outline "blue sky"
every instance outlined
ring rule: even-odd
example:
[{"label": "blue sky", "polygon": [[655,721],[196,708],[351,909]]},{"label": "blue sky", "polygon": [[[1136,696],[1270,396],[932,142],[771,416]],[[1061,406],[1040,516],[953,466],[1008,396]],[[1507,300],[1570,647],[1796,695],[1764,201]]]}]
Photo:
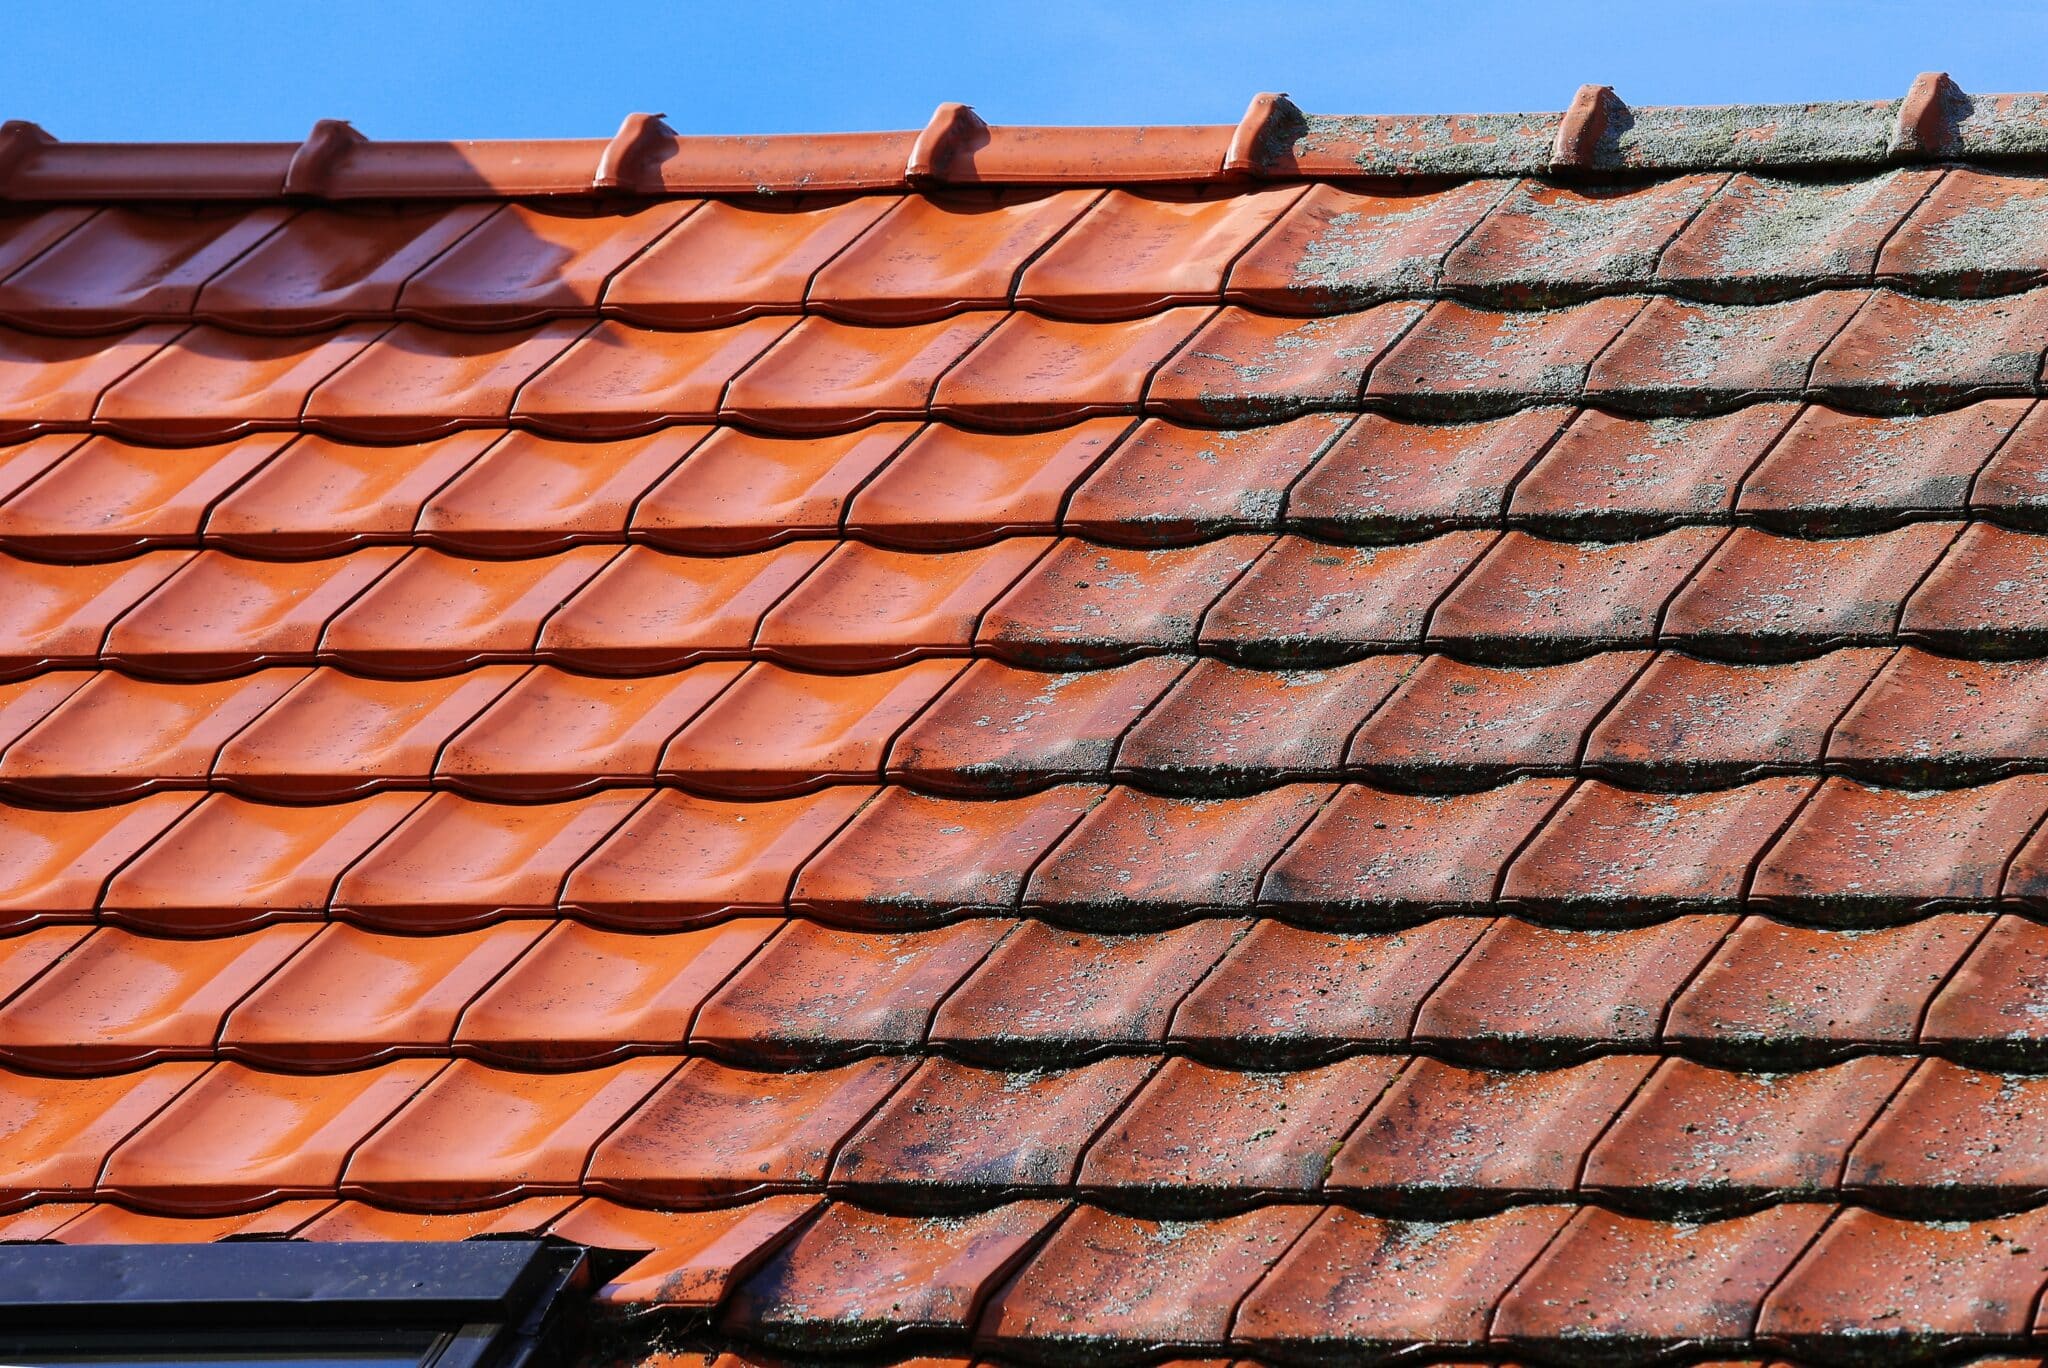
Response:
[{"label": "blue sky", "polygon": [[1233,122],[1256,90],[1287,90],[1307,110],[1336,113],[1558,109],[1582,81],[1607,82],[1632,103],[1718,103],[1899,95],[1918,70],[1946,69],[1971,91],[2037,90],[2048,84],[2048,5],[1980,0],[1416,0],[1180,0],[1176,3],[1044,0],[654,3],[650,0],[384,0],[50,0],[13,6],[7,29],[8,72],[0,116],[33,119],[65,139],[298,139],[319,116],[348,118],[372,138],[607,136],[627,111],[663,111],[681,132],[761,132],[916,127],[942,99],[966,100],[993,123]]}]

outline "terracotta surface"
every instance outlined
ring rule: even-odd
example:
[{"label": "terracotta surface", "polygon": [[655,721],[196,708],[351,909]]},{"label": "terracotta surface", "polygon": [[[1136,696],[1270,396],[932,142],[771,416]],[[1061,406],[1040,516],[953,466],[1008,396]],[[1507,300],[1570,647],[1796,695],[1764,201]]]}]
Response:
[{"label": "terracotta surface", "polygon": [[594,1144],[675,1069],[673,1059],[643,1059],[574,1074],[523,1074],[494,1070],[463,1059],[447,1065],[394,1114],[351,1151],[341,1182],[344,1193],[397,1206],[427,1209],[485,1205],[508,1198],[575,1190]]},{"label": "terracotta surface", "polygon": [[832,1169],[832,1188],[860,1201],[886,1206],[954,1208],[999,1197],[1061,1190],[1075,1183],[1083,1154],[1153,1074],[1158,1065],[1143,1058],[1110,1058],[1068,1070],[1009,1072],[982,1069],[944,1059],[929,1059],[842,1147]]},{"label": "terracotta surface", "polygon": [[487,555],[531,554],[585,541],[610,541],[622,538],[631,515],[644,495],[709,435],[709,428],[673,427],[649,437],[616,443],[566,442],[513,433],[494,443],[471,465],[423,504],[416,525],[421,538],[452,549]]},{"label": "terracotta surface", "polygon": [[209,505],[276,455],[284,441],[278,436],[258,436],[227,444],[166,451],[150,449],[109,438],[88,439],[0,504],[0,544],[54,560],[100,559],[158,544],[195,542]]},{"label": "terracotta surface", "polygon": [[1551,1071],[1501,1073],[1460,1068],[1425,1057],[1411,1061],[1328,1161],[1329,1188],[1367,1193],[1376,1204],[1425,1210],[1432,1208],[1470,1209],[1519,1197],[1556,1198],[1574,1192],[1591,1148],[1651,1075],[1655,1059],[1627,1054]]},{"label": "terracotta surface", "polygon": [[1346,414],[1314,414],[1267,426],[1225,429],[1194,428],[1151,418],[1140,424],[1069,494],[1062,516],[1063,529],[1096,541],[1156,543],[1195,541],[1229,531],[1272,529],[1293,501],[1292,491],[1309,467],[1353,421]]},{"label": "terracotta surface", "polygon": [[562,1238],[602,1249],[592,1309],[607,1356],[680,1365],[1482,1363],[1810,1364],[2041,1359],[2048,1045],[2048,576],[2048,184],[2035,164],[2043,97],[1966,91],[1934,72],[1885,98],[1693,110],[1587,85],[1562,113],[1339,116],[1260,94],[1235,124],[1119,129],[1022,128],[946,103],[919,130],[698,136],[636,113],[610,138],[388,143],[327,120],[300,142],[135,145],[0,135],[0,1241]]}]

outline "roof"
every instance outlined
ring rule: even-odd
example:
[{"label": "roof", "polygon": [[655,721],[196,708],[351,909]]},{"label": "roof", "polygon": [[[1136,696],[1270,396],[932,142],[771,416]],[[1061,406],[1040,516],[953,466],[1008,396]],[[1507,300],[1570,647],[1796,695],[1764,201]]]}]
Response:
[{"label": "roof", "polygon": [[13,123],[0,140],[0,1241],[436,1240],[544,1234],[645,1255],[600,1294],[624,1353],[730,1365],[781,1352],[995,1361],[1652,1356],[1882,1360],[1917,1352],[2038,1354],[2048,1334],[2048,652],[2048,187],[2043,96],[1972,97],[1928,76],[1902,101],[1780,108],[1637,110],[1592,87],[1563,114],[1395,120],[1310,117],[1267,95],[1236,129],[1004,130],[948,105],[923,132],[793,140],[680,138],[640,115],[607,144],[376,144],[328,123],[302,146],[73,146]]}]

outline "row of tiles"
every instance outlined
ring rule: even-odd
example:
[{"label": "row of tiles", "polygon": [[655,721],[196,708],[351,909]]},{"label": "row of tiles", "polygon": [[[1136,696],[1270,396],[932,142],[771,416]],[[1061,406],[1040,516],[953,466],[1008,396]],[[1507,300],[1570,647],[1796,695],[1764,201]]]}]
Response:
[{"label": "row of tiles", "polygon": [[1129,322],[1074,322],[989,310],[897,327],[861,327],[818,317],[769,316],[722,328],[664,333],[617,321],[560,320],[510,331],[474,334],[414,324],[362,324],[292,336],[238,334],[207,325],[155,324],[104,337],[59,337],[0,330],[0,436],[97,429],[144,440],[197,443],[253,432],[306,428],[357,440],[398,443],[507,422],[570,438],[618,437],[713,420],[789,435],[848,432],[886,421],[939,419],[987,429],[1042,430],[1106,415],[1148,413],[1209,425],[1269,422],[1303,412],[1374,407],[1423,416],[1482,415],[1568,400],[1667,417],[1767,399],[1823,398],[1847,408],[1881,412],[1995,396],[2038,395],[2048,331],[2048,290],[1986,300],[1936,300],[1882,291],[1830,291],[1772,305],[1692,305],[1665,297],[1617,296],[1540,312],[1493,311],[1453,302],[1383,304],[1355,313],[1300,320],[1227,307],[1181,306]]},{"label": "row of tiles", "polygon": [[1183,304],[1226,301],[1278,312],[1314,312],[1437,293],[1525,305],[1627,290],[1662,289],[1705,298],[1756,299],[1875,279],[1934,293],[1980,294],[2022,288],[2048,278],[2048,179],[1963,168],[1907,170],[1847,181],[1690,174],[1637,185],[1590,186],[1496,179],[1451,185],[1292,186],[1228,190],[993,192],[736,202],[677,200],[630,212],[594,214],[520,203],[355,210],[269,206],[222,212],[68,207],[15,216],[0,227],[0,319],[54,332],[93,332],[157,320],[198,319],[250,331],[290,331],[393,316],[458,328],[505,327],[598,312],[658,327],[698,327],[772,313],[810,312],[867,324],[925,321],[968,310],[1014,307],[1075,319],[1128,318]]},{"label": "row of tiles", "polygon": [[1681,910],[1750,907],[1825,925],[1882,926],[1931,909],[2048,902],[2048,775],[2026,775],[1948,791],[1876,788],[1840,778],[1776,777],[1729,789],[1677,794],[1628,790],[1595,780],[1532,778],[1465,795],[1408,795],[1357,785],[1291,784],[1236,798],[1175,797],[1122,786],[1062,785],[1025,797],[981,801],[844,785],[794,799],[746,803],[624,787],[557,803],[513,804],[407,791],[318,806],[272,805],[223,794],[164,793],[113,806],[58,811],[0,806],[0,914],[9,926],[100,917],[147,930],[198,935],[333,914],[370,926],[423,933],[559,912],[631,928],[677,928],[741,910],[794,910],[869,929],[929,925],[964,911],[1038,910],[1102,931],[1178,923],[1197,910],[1270,910],[1303,921],[1354,926],[1405,922],[1444,911],[1522,910],[1575,922],[1626,923]]},{"label": "row of tiles", "polygon": [[1191,1060],[1123,1055],[1065,1070],[992,1071],[943,1059],[876,1058],[807,1073],[760,1073],[707,1060],[646,1057],[572,1074],[508,1072],[466,1060],[407,1059],[352,1073],[276,1074],[232,1064],[167,1064],[112,1079],[0,1075],[0,1206],[93,1199],[171,1214],[227,1215],[284,1200],[341,1196],[419,1210],[460,1209],[536,1196],[592,1194],[665,1210],[721,1205],[783,1191],[826,1192],[890,1210],[957,1211],[1026,1196],[1074,1196],[1162,1216],[1216,1215],[1267,1201],[1333,1198],[1400,1214],[1440,1217],[1528,1201],[1588,1201],[1662,1215],[1846,1196],[1877,1209],[1946,1217],[2030,1206],[2048,1191],[2048,1143],[2037,1120],[2048,1101],[2048,1076],[1980,1072],[1944,1061],[1865,1056],[1816,1070],[1756,1074],[1643,1055],[1612,1055],[1556,1070],[1500,1072],[1467,1069],[1426,1057],[1358,1056],[1285,1074],[1217,1069]]},{"label": "row of tiles", "polygon": [[[297,1200],[239,1218],[181,1219],[135,1215],[112,1205],[48,1204],[5,1219],[0,1238],[129,1243],[226,1238],[455,1238],[549,1232],[583,1244],[650,1252],[599,1294],[603,1305],[649,1310],[797,1354],[875,1348],[905,1339],[1060,1365],[1093,1359],[1152,1361],[1175,1350],[1226,1354],[1235,1349],[1307,1364],[1505,1350],[1561,1360],[1774,1350],[1837,1357],[2022,1346],[2048,1336],[2038,1303],[2048,1274],[2048,1211],[1970,1221],[1920,1222],[1853,1207],[1796,1202],[1717,1222],[1670,1222],[1585,1207],[1534,1205],[1462,1221],[1408,1222],[1316,1205],[1273,1205],[1217,1220],[1156,1220],[1054,1201],[1021,1201],[951,1219],[881,1215],[852,1204],[789,1194],[722,1211],[641,1212],[600,1199],[534,1201],[466,1217],[408,1220],[353,1201]],[[762,1359],[720,1356],[712,1368],[746,1368]],[[709,1361],[686,1355],[647,1362],[701,1368]],[[916,1360],[936,1368],[965,1360]]]},{"label": "row of tiles", "polygon": [[1505,418],[1443,425],[1323,413],[1250,429],[1194,429],[1161,420],[1097,419],[1041,434],[990,434],[941,425],[886,423],[846,435],[773,439],[733,428],[679,427],[621,441],[563,441],[519,431],[476,430],[399,448],[350,445],[317,435],[266,434],[216,446],[147,449],[114,438],[55,433],[0,450],[0,547],[43,560],[99,560],[162,547],[205,546],[286,559],[400,542],[489,556],[529,555],[590,542],[644,541],[679,552],[730,554],[796,541],[845,538],[922,551],[1058,532],[1116,545],[1177,545],[1234,533],[1291,531],[1335,541],[1409,541],[1454,528],[1511,527],[1555,537],[1635,537],[1677,526],[1738,521],[1796,533],[1868,531],[1926,518],[1970,516],[2024,527],[2048,520],[2048,411],[2026,400],[1989,400],[1945,412],[1873,418],[1819,406],[1762,403],[1719,417],[1640,420],[1589,409],[1535,408]]},{"label": "row of tiles", "polygon": [[1946,913],[1871,932],[1816,931],[1762,918],[1689,913],[1630,931],[1563,931],[1512,919],[1442,918],[1398,932],[1336,933],[1238,919],[1201,921],[1168,931],[1095,936],[1037,922],[978,920],[926,931],[872,933],[756,916],[652,936],[528,919],[422,938],[334,925],[282,925],[206,940],[168,940],[111,928],[41,927],[0,940],[0,1058],[33,1071],[80,1076],[175,1061],[222,1059],[311,1073],[450,1053],[516,1068],[570,1068],[685,1050],[755,1067],[931,1052],[1001,1068],[1166,1052],[1254,1070],[1416,1050],[1466,1062],[1520,1065],[1615,1050],[1659,1050],[1746,1067],[1815,1062],[1866,1049],[2039,1068],[2048,1058],[2048,929],[2017,916]]},{"label": "row of tiles", "polygon": [[766,659],[818,671],[877,671],[923,659],[983,655],[1031,669],[1087,669],[1164,653],[1219,655],[1250,664],[1304,667],[1432,648],[1474,661],[1533,664],[1660,646],[1738,662],[1810,656],[1842,647],[1912,643],[1960,657],[2038,656],[2048,649],[2048,535],[1977,523],[1934,521],[1826,541],[1743,528],[1688,527],[1629,542],[1557,542],[1518,532],[1459,531],[1399,547],[1343,547],[1292,536],[1233,535],[1192,547],[1144,550],[1026,536],[947,553],[885,550],[857,542],[809,542],[734,557],[688,557],[644,547],[588,546],[525,560],[476,560],[426,548],[375,547],[317,561],[260,561],[217,551],[162,550],[115,562],[63,566],[0,556],[0,675],[99,663],[139,673],[201,679],[266,666],[327,664],[384,677],[442,675],[484,664],[548,661],[591,673],[639,675],[708,660]]},{"label": "row of tiles", "polygon": [[259,800],[315,803],[428,786],[503,801],[556,800],[615,786],[675,786],[710,798],[779,799],[835,785],[891,783],[928,793],[1001,799],[1064,783],[1120,783],[1155,792],[1217,798],[1285,783],[1360,779],[1399,792],[1470,792],[1526,776],[1595,777],[1640,790],[1729,786],[1774,775],[1827,773],[1908,786],[1955,785],[2048,770],[2048,661],[1980,662],[1882,648],[1841,650],[1799,662],[1730,665],[1673,652],[1608,652],[1560,665],[1515,668],[1465,664],[1448,655],[1381,655],[1326,670],[1261,671],[1206,658],[1155,656],[1092,672],[1044,673],[987,660],[929,660],[863,675],[815,675],[770,663],[710,662],[670,674],[622,678],[575,675],[552,666],[492,665],[432,680],[378,680],[330,669],[275,669],[210,684],[157,682],[108,671],[54,670],[0,686],[0,793],[65,806],[205,787]]}]

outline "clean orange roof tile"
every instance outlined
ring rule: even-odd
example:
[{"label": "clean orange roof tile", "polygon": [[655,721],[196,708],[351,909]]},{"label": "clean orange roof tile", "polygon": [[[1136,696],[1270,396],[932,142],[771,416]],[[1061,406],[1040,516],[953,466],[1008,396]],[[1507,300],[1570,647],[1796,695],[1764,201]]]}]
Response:
[{"label": "clean orange roof tile", "polygon": [[[521,1197],[576,1191],[594,1145],[676,1068],[671,1059],[643,1059],[585,1072],[540,1074],[498,1071],[464,1059],[448,1065],[347,1155],[341,1190],[352,1197],[419,1209],[460,1208]],[[385,1067],[418,1069],[414,1063]]]},{"label": "clean orange roof tile", "polygon": [[737,377],[756,368],[756,362],[791,329],[787,319],[759,318],[722,329],[688,332],[657,332],[610,320],[601,322],[519,386],[511,416],[534,427],[569,438],[617,436],[648,431],[671,422],[706,422],[717,416]]},{"label": "clean orange roof tile", "polygon": [[194,543],[212,505],[276,454],[285,439],[263,435],[224,445],[168,450],[142,447],[103,437],[87,441],[0,506],[0,544],[50,559],[94,559],[159,545]]},{"label": "clean orange roof tile", "polygon": [[478,328],[514,327],[558,315],[592,313],[612,276],[697,207],[694,201],[677,200],[626,213],[584,214],[518,203],[506,204],[406,280],[396,303],[401,315],[447,326]]},{"label": "clean orange roof tile", "polygon": [[418,548],[330,621],[320,643],[323,658],[377,674],[431,674],[488,662],[529,658],[545,620],[619,553],[615,546],[587,546],[544,557],[510,561],[476,561]]},{"label": "clean orange roof tile", "polygon": [[794,906],[840,920],[890,924],[967,908],[1006,909],[1017,904],[1029,873],[1101,796],[1099,787],[1066,784],[1035,795],[998,802],[931,797],[896,786],[884,788],[801,870],[792,895]]},{"label": "clean orange roof tile", "polygon": [[1109,324],[1072,323],[1025,313],[1008,314],[940,380],[930,398],[932,416],[1004,429],[1044,427],[1104,414],[1136,411],[1156,370],[1215,312],[1205,308],[1174,308],[1132,322]]},{"label": "clean orange roof tile", "polygon": [[211,506],[203,526],[203,538],[237,551],[268,555],[303,556],[333,554],[371,543],[408,541],[427,499],[495,442],[498,434],[478,430],[401,447],[348,444],[315,434],[304,434]]},{"label": "clean orange roof tile", "polygon": [[514,332],[463,333],[406,323],[394,327],[318,384],[306,401],[303,415],[306,425],[335,435],[369,441],[418,440],[469,426],[506,422],[522,385],[563,352],[590,327],[587,319],[552,322]]},{"label": "clean orange roof tile", "polygon": [[105,1195],[161,1212],[222,1214],[283,1200],[333,1195],[344,1167],[360,1143],[432,1080],[443,1066],[438,1060],[406,1060],[358,1072],[306,1076],[258,1072],[232,1062],[217,1065],[110,1154],[98,1188]]},{"label": "clean orange roof tile", "polygon": [[708,429],[681,427],[622,442],[571,442],[546,439],[519,432],[510,432],[421,504],[416,525],[421,539],[456,550],[488,555],[534,554],[580,542],[621,540],[639,499],[707,436]]},{"label": "clean orange roof tile", "polygon": [[612,277],[604,292],[604,310],[646,326],[688,328],[717,325],[762,313],[800,312],[810,283],[819,271],[898,202],[886,196],[846,199],[809,197],[780,202],[709,201]]},{"label": "clean orange roof tile", "polygon": [[847,533],[890,545],[932,549],[995,540],[999,537],[1057,531],[1070,492],[1131,429],[1127,419],[1099,419],[1040,434],[990,435],[935,424],[925,428],[854,496],[843,518]]},{"label": "clean orange roof tile", "polygon": [[172,1063],[133,1073],[89,1078],[58,1078],[9,1073],[0,1074],[0,1144],[0,1205],[11,1206],[34,1200],[75,1200],[93,1193],[108,1153],[203,1074],[207,1066],[196,1063]]},{"label": "clean orange roof tile", "polygon": [[926,323],[880,328],[853,326],[820,317],[806,318],[734,380],[725,393],[722,412],[732,419],[782,433],[831,432],[884,420],[923,417],[931,406],[934,387],[1007,316],[998,313],[974,312]]},{"label": "clean orange roof tile", "polygon": [[160,793],[126,803],[60,812],[0,806],[0,925],[12,931],[46,921],[91,921],[96,913],[101,892],[110,877],[200,800],[196,793]]},{"label": "clean orange roof tile", "polygon": [[1016,289],[1019,304],[1061,316],[1096,319],[1137,317],[1172,305],[1218,300],[1233,261],[1300,197],[1301,190],[1291,186],[1232,193],[1110,190],[1025,269]]},{"label": "clean orange roof tile", "polygon": [[46,331],[92,333],[158,319],[189,317],[204,284],[275,233],[293,211],[274,205],[229,212],[181,213],[107,206],[7,276],[0,286],[0,317]]},{"label": "clean orange roof tile", "polygon": [[761,436],[737,428],[719,427],[683,464],[649,490],[633,511],[632,530],[659,544],[683,551],[720,552],[752,550],[797,538],[832,538],[839,532],[848,500],[876,474],[918,429],[909,423],[886,423],[843,434],[792,439]]},{"label": "clean orange roof tile", "polygon": [[796,873],[873,794],[871,789],[840,785],[810,795],[765,802],[716,801],[671,790],[658,791],[573,869],[562,891],[563,908],[600,922],[630,928],[669,929],[710,919],[728,911],[780,910],[786,905]]},{"label": "clean orange roof tile", "polygon": [[767,918],[742,918],[703,929],[655,935],[602,931],[573,923],[560,923],[514,965],[508,967],[463,1011],[454,1042],[460,1051],[518,1067],[589,1065],[630,1053],[671,1051],[687,1039],[699,1006],[759,949],[780,923]]},{"label": "clean orange roof tile", "polygon": [[378,581],[405,553],[401,547],[370,547],[345,556],[309,562],[256,561],[214,550],[202,551],[124,615],[110,629],[100,655],[105,662],[141,674],[190,679],[268,665],[312,662],[328,621]]},{"label": "clean orange roof tile", "polygon": [[211,1057],[227,1011],[304,946],[315,928],[281,925],[241,936],[192,941],[162,939],[103,928],[0,1009],[0,1054],[21,1067],[66,1074],[111,1072],[170,1059]]},{"label": "clean orange roof tile", "polygon": [[425,786],[432,778],[435,762],[446,741],[526,673],[523,665],[486,666],[440,679],[389,681],[363,678],[333,669],[315,669],[302,684],[223,745],[211,768],[215,784],[249,796],[288,801],[342,798],[388,786]]},{"label": "clean orange roof tile", "polygon": [[96,663],[108,628],[116,619],[189,560],[192,552],[167,550],[142,554],[123,561],[74,566],[29,562],[8,557],[0,558],[0,672],[12,673],[52,666]]},{"label": "clean orange roof tile", "polygon": [[113,337],[60,338],[0,329],[0,437],[12,440],[42,431],[82,429],[90,422],[99,399],[114,384],[156,354],[185,330],[175,325],[151,325]]},{"label": "clean orange roof tile", "polygon": [[107,389],[93,413],[97,426],[144,441],[218,440],[253,431],[292,427],[301,419],[311,391],[385,335],[382,324],[358,324],[307,335],[251,335],[208,326],[192,327]]},{"label": "clean orange roof tile", "polygon": [[197,806],[110,881],[100,904],[106,919],[162,932],[190,935],[236,930],[274,919],[322,919],[339,876],[419,805],[418,794],[385,794],[348,803],[311,807],[271,805],[217,793]]},{"label": "clean orange roof tile", "polygon": [[442,747],[432,773],[438,782],[476,795],[520,799],[561,797],[614,783],[652,783],[666,746],[733,683],[744,667],[736,662],[715,662],[665,676],[622,679],[587,677],[541,665],[523,676]]},{"label": "clean orange roof tile", "polygon": [[547,617],[539,635],[538,652],[569,667],[605,673],[632,673],[681,667],[703,660],[749,656],[765,615],[820,565],[832,544],[815,540],[748,555],[705,557],[674,555],[641,546],[629,546]]},{"label": "clean orange roof tile", "polygon": [[255,331],[298,332],[355,319],[390,315],[406,282],[496,210],[487,202],[444,206],[361,209],[318,207],[301,210],[280,228],[203,283],[193,310],[201,319]]},{"label": "clean orange roof tile", "polygon": [[1043,538],[1011,538],[986,547],[935,554],[882,550],[859,543],[842,543],[763,618],[755,643],[761,650],[797,664],[828,668],[879,667],[931,655],[966,654],[989,606],[1038,561],[1053,543]]},{"label": "clean orange roof tile", "polygon": [[614,790],[567,802],[541,805],[506,805],[441,794],[428,798],[367,855],[350,866],[335,887],[332,904],[338,916],[381,929],[426,931],[463,928],[518,915],[552,915],[568,872],[647,799],[646,790]]},{"label": "clean orange roof tile", "polygon": [[866,234],[848,245],[813,277],[807,295],[808,307],[831,316],[859,322],[912,322],[969,310],[1007,307],[1018,275],[1068,228],[1100,195],[1090,190],[1037,191],[959,191],[903,198]]},{"label": "clean orange roof tile", "polygon": [[549,923],[526,921],[428,937],[378,934],[340,923],[323,927],[293,959],[232,1005],[218,1031],[220,1053],[246,1062],[293,1071],[365,1066],[408,1054],[428,1055],[448,1051],[462,1010],[539,939]]},{"label": "clean orange roof tile", "polygon": [[[891,742],[964,668],[958,660],[932,660],[855,676],[808,674],[765,663],[755,665],[678,730],[660,753],[659,774],[690,788],[719,796],[778,796],[834,782],[878,782]],[[701,669],[735,670],[730,666],[709,666]]]},{"label": "clean orange roof tile", "polygon": [[111,672],[100,673],[0,755],[0,782],[19,791],[74,801],[83,796],[114,798],[168,786],[205,786],[216,754],[228,740],[306,677],[305,670],[271,669],[227,680],[174,684],[140,680]]}]

